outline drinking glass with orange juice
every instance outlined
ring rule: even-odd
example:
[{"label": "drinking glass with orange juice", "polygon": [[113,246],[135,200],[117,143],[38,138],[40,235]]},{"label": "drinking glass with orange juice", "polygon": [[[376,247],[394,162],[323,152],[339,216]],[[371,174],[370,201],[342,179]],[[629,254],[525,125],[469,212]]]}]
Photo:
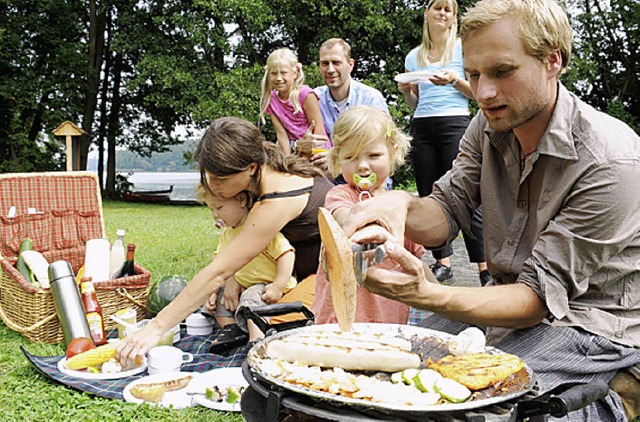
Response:
[{"label": "drinking glass with orange juice", "polygon": [[329,143],[326,141],[314,140],[313,142],[312,149],[312,153],[314,156],[319,153],[327,152],[329,147]]}]

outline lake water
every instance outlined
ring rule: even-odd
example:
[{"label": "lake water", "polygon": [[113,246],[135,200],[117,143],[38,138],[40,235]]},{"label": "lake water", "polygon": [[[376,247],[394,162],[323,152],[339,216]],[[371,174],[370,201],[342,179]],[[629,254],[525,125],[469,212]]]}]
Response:
[{"label": "lake water", "polygon": [[200,179],[200,172],[135,172],[130,176],[128,176],[128,180],[134,184],[132,191],[153,190],[163,190],[168,189],[172,184],[174,187],[171,198],[173,200],[196,200],[195,188]]}]

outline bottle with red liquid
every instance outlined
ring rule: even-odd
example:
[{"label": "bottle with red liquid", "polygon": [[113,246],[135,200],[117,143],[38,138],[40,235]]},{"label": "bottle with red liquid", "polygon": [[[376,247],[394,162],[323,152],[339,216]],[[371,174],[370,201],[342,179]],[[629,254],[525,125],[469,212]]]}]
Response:
[{"label": "bottle with red liquid", "polygon": [[90,277],[84,277],[81,281],[81,287],[82,301],[93,341],[97,345],[101,345],[107,343],[107,338],[104,326],[104,321],[101,307],[98,301],[94,286]]},{"label": "bottle with red liquid", "polygon": [[126,258],[123,266],[115,277],[115,278],[119,278],[123,277],[132,276],[136,274],[135,266],[134,262],[135,260],[134,256],[136,247],[135,244],[128,244],[127,247]]}]

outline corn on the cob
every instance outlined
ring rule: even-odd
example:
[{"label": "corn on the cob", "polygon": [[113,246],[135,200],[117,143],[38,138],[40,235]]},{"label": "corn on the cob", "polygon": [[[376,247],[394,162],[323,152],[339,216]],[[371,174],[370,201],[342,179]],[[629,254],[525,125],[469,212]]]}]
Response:
[{"label": "corn on the cob", "polygon": [[89,366],[100,367],[103,363],[116,356],[116,351],[117,343],[108,343],[76,355],[70,358],[66,362],[66,366],[72,370],[79,370],[87,368]]}]

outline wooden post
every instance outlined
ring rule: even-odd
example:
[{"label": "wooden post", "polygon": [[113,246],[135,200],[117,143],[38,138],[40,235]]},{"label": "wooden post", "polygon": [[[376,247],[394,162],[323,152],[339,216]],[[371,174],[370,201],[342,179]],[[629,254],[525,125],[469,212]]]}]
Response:
[{"label": "wooden post", "polygon": [[65,121],[57,128],[52,132],[56,136],[64,136],[66,139],[66,171],[75,171],[80,170],[80,160],[79,141],[73,137],[88,136],[88,135],[85,131],[69,121]]}]

